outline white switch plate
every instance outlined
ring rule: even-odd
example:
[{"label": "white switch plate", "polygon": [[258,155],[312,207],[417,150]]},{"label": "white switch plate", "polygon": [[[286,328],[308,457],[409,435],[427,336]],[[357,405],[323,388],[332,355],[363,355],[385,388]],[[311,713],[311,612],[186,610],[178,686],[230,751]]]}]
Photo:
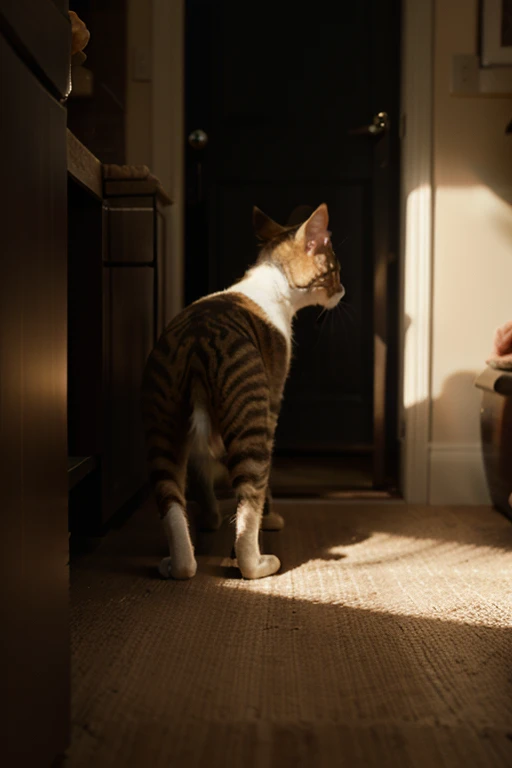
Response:
[{"label": "white switch plate", "polygon": [[479,60],[478,56],[471,54],[457,54],[452,57],[452,79],[451,90],[453,94],[478,93],[479,89]]},{"label": "white switch plate", "polygon": [[150,82],[152,79],[152,57],[150,48],[142,47],[136,47],[133,52],[133,75],[132,80],[140,82]]}]

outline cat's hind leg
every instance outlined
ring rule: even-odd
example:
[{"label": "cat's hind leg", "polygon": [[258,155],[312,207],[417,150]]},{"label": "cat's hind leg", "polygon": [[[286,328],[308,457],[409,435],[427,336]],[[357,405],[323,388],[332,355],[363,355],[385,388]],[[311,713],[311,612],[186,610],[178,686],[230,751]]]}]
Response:
[{"label": "cat's hind leg", "polygon": [[259,356],[250,356],[246,368],[235,372],[219,394],[221,403],[220,414],[221,435],[227,452],[226,464],[237,500],[235,553],[243,578],[256,579],[272,575],[278,571],[281,565],[277,556],[261,554],[259,543],[259,534],[269,477],[273,439],[270,417],[270,395],[266,372]]},{"label": "cat's hind leg", "polygon": [[259,539],[268,481],[271,453],[271,441],[262,439],[255,439],[253,429],[251,437],[246,436],[251,430],[241,430],[240,436],[233,439],[229,445],[227,462],[232,484],[237,496],[236,533],[235,551],[239,569],[245,579],[256,579],[271,575],[278,571],[281,564],[278,558],[271,554],[260,554]]},{"label": "cat's hind leg", "polygon": [[148,418],[146,413],[146,429],[147,455],[150,472],[150,482],[153,489],[165,533],[168,541],[170,556],[162,559],[158,570],[164,578],[189,579],[195,575],[197,568],[186,511],[185,490],[188,452],[187,427],[181,418],[164,420],[155,418]]},{"label": "cat's hind leg", "polygon": [[240,487],[238,491],[238,501],[236,519],[236,536],[235,551],[239,569],[243,577],[249,579],[256,579],[265,577],[276,573],[281,565],[280,560],[273,554],[261,554],[259,544],[259,535],[264,499],[264,491],[257,493],[254,488]]}]

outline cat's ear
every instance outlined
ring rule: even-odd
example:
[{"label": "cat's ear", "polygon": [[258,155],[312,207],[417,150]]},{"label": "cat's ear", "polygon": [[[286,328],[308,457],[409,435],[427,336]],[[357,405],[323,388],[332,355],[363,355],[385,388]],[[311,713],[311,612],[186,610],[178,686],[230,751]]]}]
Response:
[{"label": "cat's ear", "polygon": [[258,238],[263,241],[267,241],[272,239],[285,231],[285,228],[278,224],[265,214],[258,207],[254,206],[253,211],[253,224],[254,230]]},{"label": "cat's ear", "polygon": [[328,229],[329,218],[327,205],[324,203],[319,206],[303,224],[296,233],[296,239],[302,242],[307,253],[314,254],[320,247],[328,245],[330,238],[330,233]]}]

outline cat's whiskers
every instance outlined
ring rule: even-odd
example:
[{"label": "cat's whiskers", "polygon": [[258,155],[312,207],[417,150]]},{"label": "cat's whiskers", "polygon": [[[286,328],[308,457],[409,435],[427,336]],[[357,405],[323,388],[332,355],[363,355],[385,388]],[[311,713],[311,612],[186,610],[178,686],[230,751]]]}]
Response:
[{"label": "cat's whiskers", "polygon": [[347,235],[343,240],[338,243],[334,244],[333,245],[335,251],[342,247],[349,238],[349,235]]},{"label": "cat's whiskers", "polygon": [[331,313],[324,307],[317,318],[316,325],[319,326],[319,329],[316,341],[312,348],[312,353],[316,352],[318,346],[322,337],[322,335],[326,326],[326,321],[325,323],[326,317]]},{"label": "cat's whiskers", "polygon": [[340,302],[337,306],[339,309],[339,314],[348,320],[355,326],[357,322],[357,312],[351,304],[343,302]]},{"label": "cat's whiskers", "polygon": [[336,306],[330,313],[331,317],[330,326],[331,349],[333,343],[338,335],[338,331],[336,327],[336,323],[339,318],[342,322],[338,324],[342,331],[342,342],[343,346],[347,346],[350,339],[347,326],[344,319],[351,316],[343,315],[342,302],[339,302]]},{"label": "cat's whiskers", "polygon": [[324,307],[319,314],[316,320],[316,323],[319,324],[322,322],[323,324],[323,321],[327,312],[327,307]]},{"label": "cat's whiskers", "polygon": [[[341,306],[341,301],[335,306],[335,312],[332,313],[332,323],[334,331],[335,331],[334,326],[337,319],[341,317],[342,318],[344,317],[342,313]],[[341,327],[343,331],[343,340],[346,345],[348,339],[348,335],[346,326],[344,322],[342,322]],[[334,332],[333,336],[336,336],[335,332]]]}]

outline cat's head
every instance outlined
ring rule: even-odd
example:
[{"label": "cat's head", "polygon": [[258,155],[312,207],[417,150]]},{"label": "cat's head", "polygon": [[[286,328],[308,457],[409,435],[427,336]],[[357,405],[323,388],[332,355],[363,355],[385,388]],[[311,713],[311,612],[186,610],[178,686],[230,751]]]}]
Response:
[{"label": "cat's head", "polygon": [[346,292],[340,281],[340,266],[332,247],[328,225],[328,206],[322,203],[302,224],[290,226],[280,226],[255,206],[253,213],[253,222],[256,234],[263,243],[257,263],[271,262],[278,266],[284,274],[294,295],[297,307],[317,304],[332,310]]}]

